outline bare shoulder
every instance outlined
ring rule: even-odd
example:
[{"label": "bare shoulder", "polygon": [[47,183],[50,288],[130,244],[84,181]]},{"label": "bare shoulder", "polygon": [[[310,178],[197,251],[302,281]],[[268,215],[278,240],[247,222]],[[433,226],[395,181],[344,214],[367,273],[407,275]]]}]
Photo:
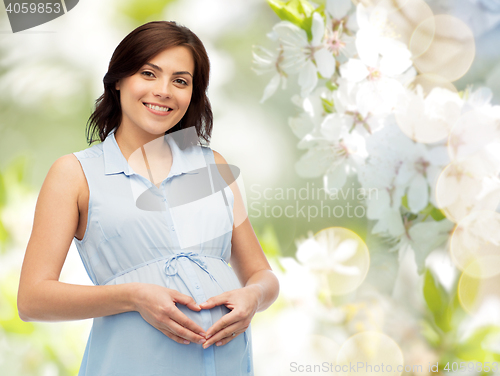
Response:
[{"label": "bare shoulder", "polygon": [[73,175],[77,177],[81,171],[80,163],[75,155],[72,152],[71,154],[67,154],[60,157],[55,161],[51,167],[51,171],[55,173],[63,173]]},{"label": "bare shoulder", "polygon": [[212,149],[212,151],[214,155],[214,159],[217,164],[228,164],[226,160],[224,159],[220,153]]},{"label": "bare shoulder", "polygon": [[86,179],[79,161],[74,154],[68,154],[60,157],[53,163],[48,172],[42,188],[47,188],[54,192],[63,192],[72,196],[79,196],[86,185]]},{"label": "bare shoulder", "polygon": [[[248,220],[248,215],[245,207],[245,203],[239,187],[236,181],[239,175],[239,170],[236,166],[229,164],[221,154],[214,150],[213,149],[214,160],[221,175],[233,193],[234,199],[234,218],[233,229],[240,228],[239,233],[244,226],[239,226],[245,222],[248,226],[246,226],[247,230],[253,232],[250,222]],[[233,238],[235,235],[233,231]]]},{"label": "bare shoulder", "polygon": [[58,158],[52,165],[49,170],[40,190],[35,209],[32,232],[27,247],[23,264],[22,285],[31,286],[35,283],[42,280],[58,280],[63,264],[79,223],[79,201],[85,192],[82,188],[86,181],[80,163],[74,154],[69,154]]},{"label": "bare shoulder", "polygon": [[230,166],[222,155],[216,151],[212,149],[212,151],[214,155],[214,160],[221,175],[227,184],[232,189],[233,193],[235,193],[235,189],[236,187],[232,183],[236,180],[237,176],[236,177],[233,170],[232,172],[231,166]]}]

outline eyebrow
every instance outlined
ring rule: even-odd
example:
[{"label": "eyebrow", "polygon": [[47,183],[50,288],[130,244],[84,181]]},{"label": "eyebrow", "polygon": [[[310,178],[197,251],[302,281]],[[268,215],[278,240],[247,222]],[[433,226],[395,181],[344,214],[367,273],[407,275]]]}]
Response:
[{"label": "eyebrow", "polygon": [[[154,64],[147,62],[149,63],[145,63],[145,65],[148,65],[161,72],[163,72],[162,68]],[[192,78],[193,77],[191,73],[187,71],[180,71],[178,72],[174,72],[173,75],[189,74]]]}]

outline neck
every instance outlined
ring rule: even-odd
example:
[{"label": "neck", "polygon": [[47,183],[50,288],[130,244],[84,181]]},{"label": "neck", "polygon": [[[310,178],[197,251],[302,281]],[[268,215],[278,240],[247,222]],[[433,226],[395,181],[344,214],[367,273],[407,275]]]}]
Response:
[{"label": "neck", "polygon": [[[172,162],[172,156],[170,148],[164,134],[160,135],[155,135],[143,132],[138,134],[120,126],[115,132],[115,139],[123,155],[131,167],[137,172],[147,177],[146,170],[155,169],[159,168],[154,166],[170,166]],[[157,170],[152,172],[158,174]]]},{"label": "neck", "polygon": [[170,150],[168,143],[166,142],[164,134],[156,135],[143,132],[139,133],[126,129],[121,125],[114,133],[116,141],[127,161],[132,154],[141,153],[141,149],[146,150],[148,159],[156,159],[166,155],[164,154]]}]

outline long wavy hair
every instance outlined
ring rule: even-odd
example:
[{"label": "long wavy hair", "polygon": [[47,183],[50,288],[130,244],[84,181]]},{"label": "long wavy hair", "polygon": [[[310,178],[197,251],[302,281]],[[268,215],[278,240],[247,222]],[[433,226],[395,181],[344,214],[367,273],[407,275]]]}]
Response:
[{"label": "long wavy hair", "polygon": [[195,64],[192,98],[186,113],[180,121],[164,134],[170,133],[193,126],[195,127],[199,142],[209,144],[213,125],[213,116],[210,103],[206,93],[209,82],[210,65],[207,53],[200,39],[189,29],[172,21],[153,21],[145,24],[135,29],[122,40],[115,50],[109,64],[108,71],[103,78],[104,92],[95,102],[95,109],[87,121],[86,136],[89,145],[96,141],[104,141],[110,132],[120,126],[122,119],[122,112],[119,92],[115,87],[115,83],[122,79],[133,75],[148,61],[161,52],[171,47],[180,46],[186,47],[191,51]]}]

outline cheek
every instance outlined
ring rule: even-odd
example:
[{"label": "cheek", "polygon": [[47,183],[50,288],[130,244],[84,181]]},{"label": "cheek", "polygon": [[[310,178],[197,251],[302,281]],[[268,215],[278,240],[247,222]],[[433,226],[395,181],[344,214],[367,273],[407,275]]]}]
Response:
[{"label": "cheek", "polygon": [[188,108],[192,98],[192,92],[188,92],[190,93],[182,93],[184,94],[181,99],[182,105],[186,110]]},{"label": "cheek", "polygon": [[127,100],[136,100],[142,96],[145,89],[143,84],[140,83],[133,80],[131,80],[127,83],[124,93],[122,89],[122,93]]}]

